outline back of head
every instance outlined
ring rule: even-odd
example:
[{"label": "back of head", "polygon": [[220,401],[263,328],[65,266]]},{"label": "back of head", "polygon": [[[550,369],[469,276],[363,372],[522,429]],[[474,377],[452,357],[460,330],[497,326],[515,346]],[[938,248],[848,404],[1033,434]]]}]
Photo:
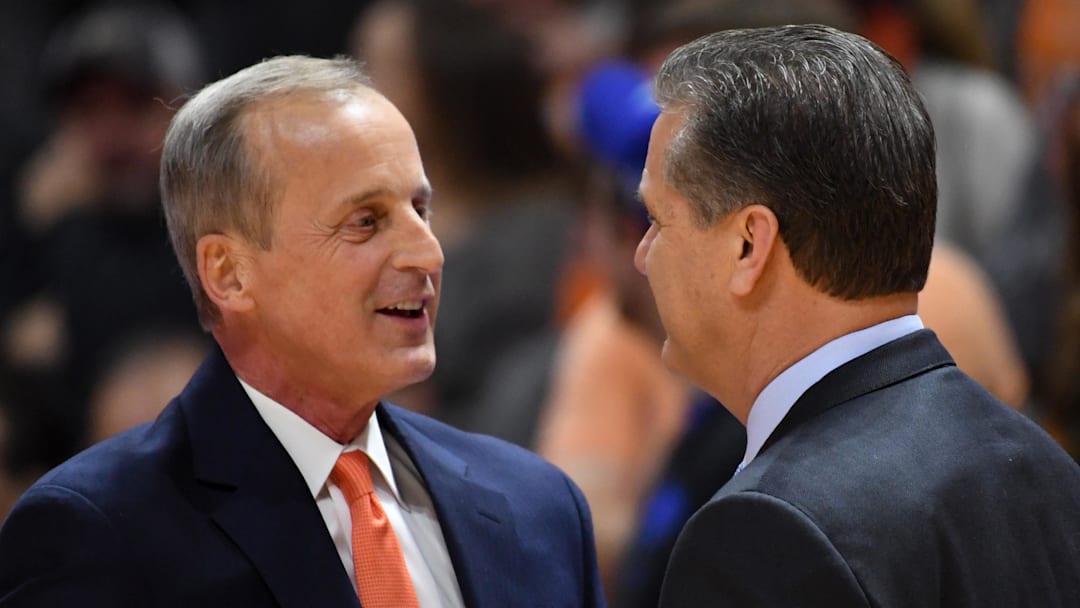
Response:
[{"label": "back of head", "polygon": [[748,204],[763,204],[778,217],[781,235],[797,272],[807,283],[834,297],[851,300],[920,290],[925,281],[933,239],[937,195],[933,129],[922,102],[899,63],[874,44],[858,36],[818,25],[724,31],[706,36],[677,49],[666,59],[656,79],[656,96],[663,110],[684,114],[683,127],[671,142],[664,171],[666,179],[689,200],[700,223],[705,226]]},{"label": "back of head", "polygon": [[277,100],[300,96],[347,97],[370,92],[368,79],[356,62],[348,59],[322,59],[300,56],[271,58],[207,86],[183,106],[172,121],[163,146],[160,184],[163,204],[172,242],[181,266],[193,292],[201,323],[208,328],[218,319],[218,312],[203,290],[196,267],[196,243],[205,234],[232,232],[265,249],[271,245],[271,222],[275,200],[275,179],[245,136],[244,119],[256,108]]}]

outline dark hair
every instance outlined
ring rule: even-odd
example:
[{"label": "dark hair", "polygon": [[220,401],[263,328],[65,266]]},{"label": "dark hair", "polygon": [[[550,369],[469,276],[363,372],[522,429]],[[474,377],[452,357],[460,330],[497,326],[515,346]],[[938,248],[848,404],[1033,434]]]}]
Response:
[{"label": "dark hair", "polygon": [[925,282],[933,240],[937,196],[933,129],[925,108],[899,63],[876,45],[859,36],[818,25],[724,31],[706,36],[675,50],[662,65],[656,81],[656,97],[663,110],[683,114],[684,124],[670,144],[664,169],[666,179],[689,200],[701,225],[708,225],[746,205],[758,203],[770,207],[779,220],[780,234],[801,277],[822,291],[839,298],[853,299],[920,290]]}]

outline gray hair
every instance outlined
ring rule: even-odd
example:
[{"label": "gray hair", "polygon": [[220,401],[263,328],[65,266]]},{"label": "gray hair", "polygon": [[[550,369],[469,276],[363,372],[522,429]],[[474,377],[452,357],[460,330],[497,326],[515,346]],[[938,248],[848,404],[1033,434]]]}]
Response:
[{"label": "gray hair", "polygon": [[275,203],[275,180],[247,141],[244,118],[257,106],[286,97],[309,95],[355,95],[371,87],[370,80],[355,61],[346,58],[324,59],[301,56],[284,56],[265,60],[205,87],[189,100],[173,118],[164,143],[161,164],[160,190],[171,240],[182,270],[191,288],[201,324],[208,329],[220,318],[220,313],[205,293],[198,275],[196,244],[206,234],[233,232],[264,249],[270,248],[272,237],[272,219]]},{"label": "gray hair", "polygon": [[932,246],[937,197],[933,129],[921,100],[899,63],[869,40],[824,26],[812,25],[724,31],[706,36],[675,50],[660,68],[654,91],[662,110],[682,115],[683,124],[668,147],[663,176],[688,199],[699,225],[706,226],[748,204],[767,205],[778,217],[782,238],[801,277],[832,296],[854,299],[922,289]]}]

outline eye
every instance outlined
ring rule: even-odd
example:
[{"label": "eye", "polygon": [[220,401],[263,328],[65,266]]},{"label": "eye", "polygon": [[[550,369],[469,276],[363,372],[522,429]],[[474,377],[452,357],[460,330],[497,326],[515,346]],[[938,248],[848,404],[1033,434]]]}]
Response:
[{"label": "eye", "polygon": [[375,214],[367,213],[350,220],[349,225],[358,228],[372,228],[376,227],[377,219],[374,215]]},{"label": "eye", "polygon": [[371,238],[376,233],[379,226],[380,219],[380,215],[369,209],[363,209],[355,212],[345,219],[340,226],[340,230],[343,237],[349,240],[361,242]]},{"label": "eye", "polygon": [[426,221],[430,222],[433,212],[430,206],[430,203],[427,199],[413,199],[413,206],[418,216]]}]

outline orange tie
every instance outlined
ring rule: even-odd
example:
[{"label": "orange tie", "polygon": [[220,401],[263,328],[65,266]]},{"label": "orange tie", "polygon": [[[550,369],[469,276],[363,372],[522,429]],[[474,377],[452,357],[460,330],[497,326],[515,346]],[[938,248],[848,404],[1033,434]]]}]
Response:
[{"label": "orange tie", "polygon": [[349,451],[340,456],[331,473],[331,478],[343,493],[348,503],[352,522],[352,549],[358,595],[364,608],[419,608],[418,600],[395,533],[374,491],[367,455],[360,451]]}]

